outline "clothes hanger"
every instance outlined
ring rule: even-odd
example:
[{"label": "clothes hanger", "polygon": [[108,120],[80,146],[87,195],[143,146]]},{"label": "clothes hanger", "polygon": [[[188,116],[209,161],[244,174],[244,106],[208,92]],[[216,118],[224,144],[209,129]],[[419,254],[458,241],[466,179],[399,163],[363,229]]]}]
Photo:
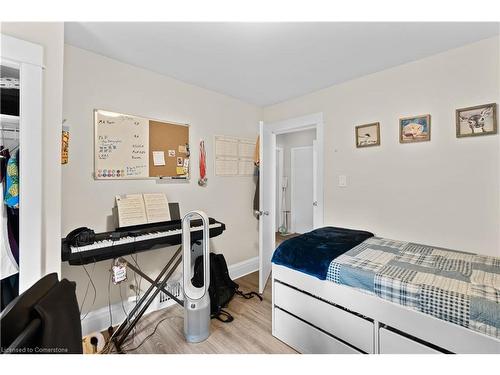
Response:
[{"label": "clothes hanger", "polygon": [[[13,154],[18,150],[20,145],[19,146],[19,142],[15,147],[8,151]],[[16,138],[13,138],[14,141]]]}]

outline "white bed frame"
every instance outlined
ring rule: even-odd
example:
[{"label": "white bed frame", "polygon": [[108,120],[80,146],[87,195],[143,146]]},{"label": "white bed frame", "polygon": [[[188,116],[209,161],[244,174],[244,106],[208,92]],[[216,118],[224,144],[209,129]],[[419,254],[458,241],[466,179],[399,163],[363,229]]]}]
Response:
[{"label": "white bed frame", "polygon": [[319,279],[289,268],[272,264],[272,334],[301,353],[378,353],[382,354],[397,353],[405,354],[448,353],[500,353],[500,340],[433,317],[360,291],[354,288]]}]

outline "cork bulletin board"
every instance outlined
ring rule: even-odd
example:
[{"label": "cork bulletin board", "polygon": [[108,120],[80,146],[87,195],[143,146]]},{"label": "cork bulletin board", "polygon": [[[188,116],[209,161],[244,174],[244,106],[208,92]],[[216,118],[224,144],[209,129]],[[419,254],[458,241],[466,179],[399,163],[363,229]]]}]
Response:
[{"label": "cork bulletin board", "polygon": [[177,179],[188,179],[190,167],[189,140],[189,125],[150,119],[137,116],[101,110],[94,110],[95,140],[94,149],[95,153],[94,172],[94,179],[145,179],[154,178]]},{"label": "cork bulletin board", "polygon": [[[156,121],[150,120],[149,125],[149,147],[150,151],[149,160],[149,177],[176,177],[181,176],[187,173],[189,169],[189,126]],[[155,165],[153,152],[164,152],[165,165]]]}]

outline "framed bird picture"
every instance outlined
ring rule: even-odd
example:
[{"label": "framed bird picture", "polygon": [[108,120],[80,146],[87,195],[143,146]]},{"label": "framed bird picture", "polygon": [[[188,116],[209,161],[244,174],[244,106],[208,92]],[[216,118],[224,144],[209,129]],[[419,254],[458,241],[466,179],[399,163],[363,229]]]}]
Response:
[{"label": "framed bird picture", "polygon": [[361,148],[375,146],[380,146],[380,122],[370,123],[371,124],[360,125],[355,127],[355,131],[356,147]]}]

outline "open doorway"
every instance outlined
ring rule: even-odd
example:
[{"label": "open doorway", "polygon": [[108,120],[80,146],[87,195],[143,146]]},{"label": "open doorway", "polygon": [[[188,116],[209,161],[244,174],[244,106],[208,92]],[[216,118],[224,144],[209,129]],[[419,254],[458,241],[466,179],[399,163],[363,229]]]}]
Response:
[{"label": "open doorway", "polygon": [[[283,186],[286,182],[287,188],[290,192],[290,200],[293,188],[291,185],[293,176],[287,176],[287,180],[278,178],[284,175],[284,165],[282,175],[277,170],[281,151],[277,151],[277,137],[309,130],[315,131],[315,139],[312,144],[312,162],[304,163],[304,170],[310,170],[311,176],[303,178],[312,182],[312,201],[310,198],[304,199],[312,210],[313,223],[311,229],[323,227],[323,176],[324,152],[323,138],[324,130],[322,113],[318,113],[272,123],[260,124],[259,208],[258,213],[260,217],[259,222],[259,293],[263,292],[271,271],[271,259],[276,246],[277,239],[276,232],[283,221],[280,217],[283,210],[289,211],[288,232],[292,231],[291,201],[282,209],[276,201],[283,200]],[[300,176],[300,172],[296,172],[295,177]],[[283,159],[286,157],[283,149]]]},{"label": "open doorway", "polygon": [[314,226],[313,210],[314,200],[314,177],[315,173],[314,146],[316,139],[316,128],[280,134],[276,136],[276,219],[275,233],[277,246],[284,240],[312,230]]}]

